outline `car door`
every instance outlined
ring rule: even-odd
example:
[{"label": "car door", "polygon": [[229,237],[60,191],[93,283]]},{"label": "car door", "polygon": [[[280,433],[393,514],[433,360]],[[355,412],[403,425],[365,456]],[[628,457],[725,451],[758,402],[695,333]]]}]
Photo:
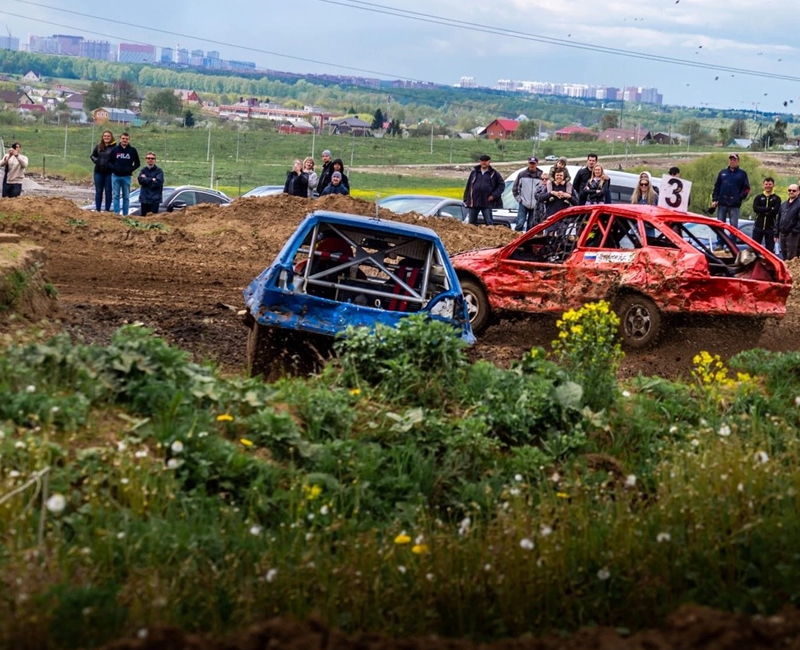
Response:
[{"label": "car door", "polygon": [[535,313],[546,312],[557,312],[581,304],[581,293],[575,289],[576,261],[581,255],[578,243],[591,217],[591,211],[580,211],[552,220],[533,229],[512,247],[505,249],[498,262],[496,272],[491,279],[485,278],[494,308]]},{"label": "car door", "polygon": [[183,190],[178,192],[169,199],[167,206],[167,210],[170,211],[178,210],[196,205],[197,202],[196,197],[196,192],[193,190]]},{"label": "car door", "polygon": [[442,206],[437,212],[437,216],[455,218],[463,222],[466,219],[467,213],[465,208],[461,202],[454,202]]},{"label": "car door", "polygon": [[197,190],[195,192],[195,196],[196,204],[206,203],[217,204],[217,205],[228,202],[225,198],[219,195],[214,193]]}]

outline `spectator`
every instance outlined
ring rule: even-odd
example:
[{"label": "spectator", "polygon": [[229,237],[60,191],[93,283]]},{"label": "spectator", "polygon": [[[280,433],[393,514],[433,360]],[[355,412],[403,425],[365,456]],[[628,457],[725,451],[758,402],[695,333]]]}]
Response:
[{"label": "spectator", "polygon": [[581,205],[587,204],[591,205],[600,204],[607,204],[611,203],[610,187],[610,179],[604,172],[603,167],[599,164],[595,164],[592,169],[592,175],[581,192],[579,201]]},{"label": "spectator", "polygon": [[800,205],[798,184],[791,184],[788,189],[788,199],[781,204],[780,213],[777,230],[778,230],[780,247],[783,259],[787,261],[797,257],[798,247],[798,243],[800,240]]},{"label": "spectator", "polygon": [[680,169],[676,166],[672,166],[668,171],[669,176],[672,177],[680,178]]},{"label": "spectator", "polygon": [[164,181],[164,177],[163,170],[156,165],[156,156],[154,152],[150,151],[145,156],[146,164],[139,174],[137,179],[140,186],[140,193],[139,198],[141,209],[141,216],[144,217],[150,213],[157,214],[162,200]]},{"label": "spectator", "polygon": [[284,187],[283,193],[299,197],[308,198],[308,176],[303,170],[303,166],[300,160],[296,159],[293,164],[293,169],[287,172],[287,176]]},{"label": "spectator", "polygon": [[24,171],[28,164],[28,158],[21,153],[21,144],[15,141],[0,161],[0,167],[2,167],[4,173],[2,187],[2,198],[12,198],[19,197],[22,192],[22,184],[24,177]]},{"label": "spectator", "polygon": [[303,162],[303,169],[308,177],[308,197],[311,198],[318,195],[316,191],[319,180],[318,175],[314,172],[315,160],[311,157],[306,157]]},{"label": "spectator", "polygon": [[637,186],[634,190],[631,200],[631,204],[646,205],[657,205],[658,198],[649,176],[641,174]]},{"label": "spectator", "polygon": [[755,197],[753,201],[753,210],[756,216],[753,232],[753,240],[767,248],[770,252],[774,252],[775,230],[776,221],[780,214],[781,204],[781,199],[774,191],[774,178],[766,177],[763,182],[763,192]]},{"label": "spectator", "polygon": [[99,142],[94,148],[90,156],[90,158],[94,164],[94,172],[93,177],[95,189],[95,207],[97,212],[101,211],[102,204],[105,204],[105,211],[111,211],[112,193],[112,172],[110,164],[110,158],[111,152],[116,143],[113,134],[110,130],[105,130],[102,134]]},{"label": "spectator", "polygon": [[468,179],[464,193],[464,203],[469,210],[468,217],[468,223],[476,225],[479,212],[483,215],[485,225],[494,226],[492,208],[496,205],[502,207],[500,201],[504,188],[504,182],[502,176],[490,165],[491,157],[487,154],[482,154],[479,159],[479,164],[473,168]]},{"label": "spectator", "polygon": [[129,211],[129,199],[132,173],[141,166],[137,150],[130,143],[130,135],[125,132],[120,135],[120,142],[112,148],[109,158],[112,175],[113,210],[116,214],[120,214],[120,198],[123,216],[127,216]]},{"label": "spectator", "polygon": [[560,157],[550,171],[550,177],[554,179],[556,171],[560,170],[563,171],[564,175],[565,182],[571,182],[571,176],[567,168],[567,161],[566,157]]},{"label": "spectator", "polygon": [[343,180],[343,175],[339,171],[334,171],[331,177],[331,183],[323,190],[322,195],[329,195],[334,194],[345,195],[349,195],[349,188],[344,185]]},{"label": "spectator", "polygon": [[[577,172],[573,184],[576,193],[580,196],[586,184],[591,178],[593,169],[598,159],[597,153],[590,153],[587,157],[586,165]],[[583,200],[580,200],[580,205],[584,204]]]},{"label": "spectator", "polygon": [[712,194],[711,209],[719,209],[718,218],[723,224],[727,221],[734,227],[738,227],[738,222],[741,204],[747,197],[750,191],[750,187],[747,173],[739,167],[739,156],[736,152],[729,155],[729,163],[728,167],[720,171],[716,180]]},{"label": "spectator", "polygon": [[331,176],[334,170],[333,167],[333,163],[331,159],[331,151],[326,149],[322,153],[322,161],[323,163],[321,171],[319,174],[318,183],[316,189],[320,194],[331,181]]},{"label": "spectator", "polygon": [[572,183],[565,180],[564,175],[564,170],[559,169],[554,172],[554,180],[547,182],[546,191],[541,198],[546,207],[546,217],[549,218],[566,208],[577,204],[577,199],[573,190]]},{"label": "spectator", "polygon": [[517,217],[514,230],[518,232],[526,231],[534,225],[536,221],[535,216],[537,204],[536,194],[542,186],[542,172],[538,168],[538,160],[535,156],[528,159],[528,167],[519,173],[512,187],[512,194],[519,204]]}]

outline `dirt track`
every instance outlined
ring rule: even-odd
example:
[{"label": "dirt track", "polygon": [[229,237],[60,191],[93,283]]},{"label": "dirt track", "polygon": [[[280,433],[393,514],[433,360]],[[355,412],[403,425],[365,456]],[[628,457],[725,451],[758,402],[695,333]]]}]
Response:
[{"label": "dirt track", "polygon": [[[244,306],[241,292],[245,285],[269,263],[306,213],[315,207],[374,216],[375,204],[350,197],[326,197],[316,202],[280,195],[272,197],[238,200],[228,207],[198,206],[179,213],[159,215],[158,221],[168,226],[166,231],[132,229],[107,213],[84,212],[65,199],[26,197],[3,201],[0,212],[13,217],[0,220],[0,228],[20,234],[46,248],[48,276],[58,289],[63,327],[89,341],[106,342],[121,324],[140,321],[169,341],[192,352],[197,359],[207,359],[219,364],[228,373],[244,369],[246,331],[235,313]],[[693,354],[703,349],[728,357],[745,348],[759,345],[776,351],[800,348],[800,289],[792,294],[788,315],[781,323],[770,323],[759,341],[754,333],[728,332],[723,322],[673,329],[656,350],[628,354],[621,371],[626,376],[642,373],[675,376],[689,371]],[[554,336],[553,318],[528,318],[491,326],[470,354],[505,365],[535,345],[547,346]],[[450,254],[474,248],[504,244],[514,236],[508,229],[470,226],[451,220],[425,220],[425,224],[437,228]],[[404,216],[402,220],[417,221],[416,216]],[[399,218],[382,211],[381,217]]]}]

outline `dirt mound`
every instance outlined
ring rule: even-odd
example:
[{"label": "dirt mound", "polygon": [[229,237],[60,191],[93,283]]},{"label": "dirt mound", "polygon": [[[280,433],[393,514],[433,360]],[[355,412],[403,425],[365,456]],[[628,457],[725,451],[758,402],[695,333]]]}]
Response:
[{"label": "dirt mound", "polygon": [[54,316],[58,310],[55,298],[55,288],[49,284],[45,275],[45,256],[42,248],[20,238],[19,235],[0,232],[0,329],[11,322],[17,322],[21,319],[32,322]]},{"label": "dirt mound", "polygon": [[552,636],[542,639],[525,637],[488,644],[475,644],[468,641],[427,637],[394,638],[380,634],[344,634],[313,619],[303,623],[287,619],[277,618],[225,639],[216,640],[202,635],[187,634],[174,628],[159,627],[140,630],[136,638],[119,640],[104,646],[104,650],[351,650],[583,650],[589,648],[600,650],[641,650],[650,649],[671,650],[765,650],[781,648],[796,648],[800,642],[800,611],[788,606],[778,615],[767,618],[727,613],[705,608],[686,606],[675,612],[661,628],[643,631],[627,638],[611,628],[583,628],[570,637]]}]

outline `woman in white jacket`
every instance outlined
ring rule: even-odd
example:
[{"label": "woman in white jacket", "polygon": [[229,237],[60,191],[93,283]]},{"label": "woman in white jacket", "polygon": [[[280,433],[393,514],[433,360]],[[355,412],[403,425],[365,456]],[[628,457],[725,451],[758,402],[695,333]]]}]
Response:
[{"label": "woman in white jacket", "polygon": [[306,157],[303,162],[303,170],[308,176],[308,198],[312,198],[317,195],[318,175],[314,172],[315,160],[311,157]]},{"label": "woman in white jacket", "polygon": [[28,158],[21,154],[21,145],[18,143],[13,143],[8,151],[0,161],[0,166],[3,170],[4,176],[2,186],[2,198],[12,198],[20,196],[22,191],[22,183],[24,176],[24,171],[28,164]]}]

